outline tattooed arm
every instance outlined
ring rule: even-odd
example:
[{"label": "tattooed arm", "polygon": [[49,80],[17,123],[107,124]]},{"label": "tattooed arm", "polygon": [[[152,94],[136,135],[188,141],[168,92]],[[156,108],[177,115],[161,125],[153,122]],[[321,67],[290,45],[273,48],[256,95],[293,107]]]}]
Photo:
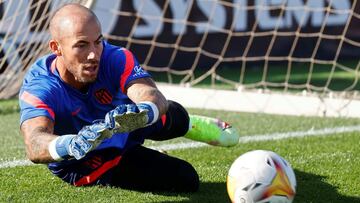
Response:
[{"label": "tattooed arm", "polygon": [[166,99],[163,95],[157,88],[154,81],[150,78],[140,78],[129,83],[129,84],[126,89],[128,97],[134,102],[137,103],[144,101],[149,101],[153,103],[157,106],[160,115],[162,115],[166,113],[168,108],[168,104]]},{"label": "tattooed arm", "polygon": [[50,142],[58,136],[53,134],[54,127],[54,123],[50,119],[46,117],[41,116],[39,117],[32,118],[23,122],[21,126],[21,132],[24,138],[24,141],[26,146],[26,150],[27,156],[32,162],[37,163],[48,163],[54,161],[49,152],[48,148]]}]

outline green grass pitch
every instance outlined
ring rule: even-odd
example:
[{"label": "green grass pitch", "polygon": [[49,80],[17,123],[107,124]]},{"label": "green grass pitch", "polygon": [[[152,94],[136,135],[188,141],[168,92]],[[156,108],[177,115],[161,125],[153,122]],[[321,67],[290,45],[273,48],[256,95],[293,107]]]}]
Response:
[{"label": "green grass pitch", "polygon": [[[203,147],[168,150],[169,154],[189,161],[198,171],[201,182],[199,192],[190,194],[184,193],[153,193],[132,191],[109,187],[88,187],[78,188],[68,185],[52,175],[47,169],[45,165],[34,165],[6,167],[2,164],[26,159],[23,140],[19,132],[19,114],[17,109],[11,110],[3,110],[16,104],[16,102],[0,102],[0,167],[0,202],[230,202],[226,189],[226,176],[231,163],[240,155],[250,150],[259,149],[271,150],[279,154],[289,161],[294,169],[298,183],[297,192],[294,202],[315,203],[324,202],[340,202],[349,203],[360,202],[360,140],[359,131],[353,131],[340,133],[314,134],[310,136],[283,139],[268,141],[254,141],[240,144],[231,148],[223,148],[207,146]],[[219,117],[232,123],[243,136],[273,136],[281,133],[304,132],[311,130],[318,130],[323,133],[326,128],[332,129],[337,127],[360,126],[360,119],[299,117],[282,116],[201,110],[191,109],[190,113]],[[146,145],[160,148],[166,144],[173,144],[190,142],[184,139],[176,139],[171,141],[161,142],[147,141]]]}]

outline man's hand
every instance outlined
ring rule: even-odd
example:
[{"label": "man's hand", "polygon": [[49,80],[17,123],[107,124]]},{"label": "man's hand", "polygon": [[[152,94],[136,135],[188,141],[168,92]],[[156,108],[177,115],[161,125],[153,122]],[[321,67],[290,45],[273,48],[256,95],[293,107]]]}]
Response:
[{"label": "man's hand", "polygon": [[107,113],[105,117],[105,121],[110,127],[114,133],[118,133],[129,132],[146,126],[148,118],[147,114],[147,110],[143,109],[141,112],[137,105],[133,104],[124,104],[118,106],[113,110]]},{"label": "man's hand", "polygon": [[158,110],[154,104],[150,104],[146,102],[143,102],[138,104],[126,104],[120,105],[113,110],[107,113],[105,117],[105,121],[115,134],[116,133],[130,132],[137,129],[145,127],[152,124],[156,122],[159,116]]},{"label": "man's hand", "polygon": [[112,134],[109,130],[107,124],[106,126],[105,122],[101,121],[88,126],[84,126],[79,132],[71,141],[69,147],[69,155],[74,157],[79,160],[80,159],[84,157],[87,153],[94,149],[106,138],[108,138],[112,136]]},{"label": "man's hand", "polygon": [[89,152],[97,147],[104,139],[112,136],[111,132],[108,125],[103,121],[98,121],[93,124],[88,126],[84,126],[78,133],[77,135],[66,135],[60,136],[50,143],[49,150],[50,153],[55,160],[58,159],[66,158],[69,156],[73,157],[78,160],[82,158]]}]

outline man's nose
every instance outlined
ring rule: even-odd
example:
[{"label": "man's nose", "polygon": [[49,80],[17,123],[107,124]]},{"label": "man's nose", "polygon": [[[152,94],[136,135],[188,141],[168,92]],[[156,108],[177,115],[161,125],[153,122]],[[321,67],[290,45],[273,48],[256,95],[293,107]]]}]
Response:
[{"label": "man's nose", "polygon": [[89,60],[96,59],[96,55],[94,51],[91,51],[88,55],[87,59]]}]

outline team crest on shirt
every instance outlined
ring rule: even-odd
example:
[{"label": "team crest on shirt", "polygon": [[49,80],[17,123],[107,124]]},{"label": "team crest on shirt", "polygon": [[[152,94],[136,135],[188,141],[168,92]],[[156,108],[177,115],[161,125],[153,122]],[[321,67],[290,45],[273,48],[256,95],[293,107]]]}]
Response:
[{"label": "team crest on shirt", "polygon": [[102,88],[100,89],[95,91],[95,97],[98,102],[102,104],[110,104],[112,101],[112,97],[111,93],[106,89]]}]

